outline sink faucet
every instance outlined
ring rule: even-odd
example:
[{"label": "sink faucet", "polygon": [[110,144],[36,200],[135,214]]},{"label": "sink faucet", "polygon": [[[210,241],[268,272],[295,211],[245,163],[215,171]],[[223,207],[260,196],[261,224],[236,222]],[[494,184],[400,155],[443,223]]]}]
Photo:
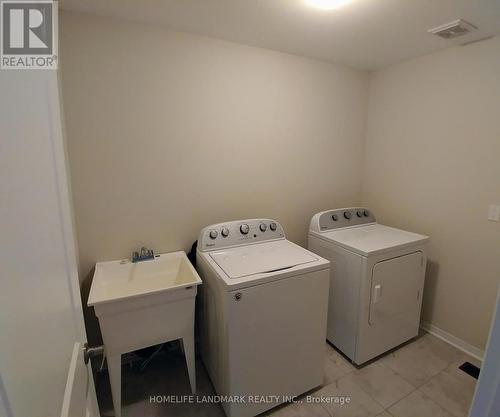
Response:
[{"label": "sink faucet", "polygon": [[147,249],[146,247],[142,247],[140,251],[141,252],[134,251],[132,257],[132,261],[133,263],[154,259],[155,255],[154,256],[154,251],[151,249]]}]

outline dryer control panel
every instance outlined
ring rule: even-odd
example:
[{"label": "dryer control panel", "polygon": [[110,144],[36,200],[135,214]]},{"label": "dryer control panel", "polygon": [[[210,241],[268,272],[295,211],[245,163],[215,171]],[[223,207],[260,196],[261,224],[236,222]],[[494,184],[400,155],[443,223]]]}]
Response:
[{"label": "dryer control panel", "polygon": [[346,227],[368,224],[369,223],[375,223],[376,221],[374,214],[368,208],[360,207],[353,207],[351,208],[347,208],[335,209],[322,212],[316,214],[313,217],[310,224],[310,231],[321,232]]},{"label": "dryer control panel", "polygon": [[198,250],[203,251],[216,250],[236,246],[244,245],[278,239],[285,239],[284,231],[281,225],[273,219],[248,219],[216,224],[205,227],[200,233],[198,240]]}]

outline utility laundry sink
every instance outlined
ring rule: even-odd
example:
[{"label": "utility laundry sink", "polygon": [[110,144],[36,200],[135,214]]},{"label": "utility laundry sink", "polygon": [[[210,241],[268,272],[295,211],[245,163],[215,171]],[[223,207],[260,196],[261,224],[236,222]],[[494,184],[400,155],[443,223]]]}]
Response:
[{"label": "utility laundry sink", "polygon": [[175,252],[157,255],[154,259],[135,263],[127,259],[119,261],[101,262],[96,264],[92,285],[87,305],[101,309],[106,303],[108,308],[125,305],[134,298],[142,298],[166,292],[172,292],[200,284],[201,280],[184,252]]},{"label": "utility laundry sink", "polygon": [[121,417],[121,354],[177,339],[182,339],[192,392],[196,392],[194,348],[194,309],[197,287],[202,281],[183,251],[156,255],[153,259],[134,263],[129,260],[102,262],[96,264],[93,280],[87,306],[93,306],[101,328],[108,365],[115,413],[116,417]]}]

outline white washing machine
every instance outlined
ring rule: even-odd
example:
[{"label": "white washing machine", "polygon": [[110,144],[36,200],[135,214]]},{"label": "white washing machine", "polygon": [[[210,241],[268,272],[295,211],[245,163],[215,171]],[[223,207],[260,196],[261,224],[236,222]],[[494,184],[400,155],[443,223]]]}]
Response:
[{"label": "white washing machine", "polygon": [[331,261],[331,270],[327,335],[327,339],[355,363],[360,365],[418,335],[426,262],[426,245],[429,237],[378,224],[372,212],[365,208],[346,208],[326,211],[317,214],[311,219],[308,244],[310,250]]},{"label": "white washing machine", "polygon": [[[217,393],[223,396],[231,396],[230,401],[223,402],[224,410],[229,417],[255,416],[287,400],[287,396],[296,396],[322,384],[323,380],[323,361],[328,303],[329,273],[329,262],[286,239],[281,225],[275,221],[267,219],[252,219],[217,224],[204,228],[199,235],[197,254],[197,268],[202,279],[200,316],[201,326],[201,348],[202,358]],[[243,396],[244,403],[233,402],[237,396]]]}]

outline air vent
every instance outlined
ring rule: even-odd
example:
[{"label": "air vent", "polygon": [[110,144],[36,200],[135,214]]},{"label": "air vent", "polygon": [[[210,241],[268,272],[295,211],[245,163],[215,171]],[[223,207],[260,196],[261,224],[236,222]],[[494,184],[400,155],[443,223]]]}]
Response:
[{"label": "air vent", "polygon": [[428,30],[428,32],[436,35],[447,40],[462,36],[474,31],[478,28],[465,20],[460,19],[455,21],[442,25],[432,29]]}]

